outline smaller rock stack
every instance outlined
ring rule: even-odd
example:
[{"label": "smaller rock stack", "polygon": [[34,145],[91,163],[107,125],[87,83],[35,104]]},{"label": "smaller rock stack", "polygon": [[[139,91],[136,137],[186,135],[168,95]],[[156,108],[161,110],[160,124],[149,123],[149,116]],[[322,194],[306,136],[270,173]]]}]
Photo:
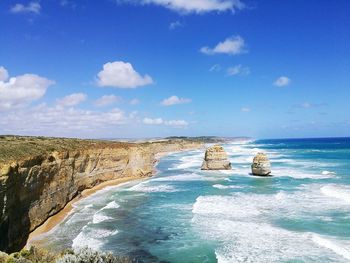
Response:
[{"label": "smaller rock stack", "polygon": [[262,153],[259,153],[254,157],[252,167],[251,165],[253,175],[264,176],[269,176],[271,173],[271,167],[270,162],[266,154]]},{"label": "smaller rock stack", "polygon": [[231,170],[231,164],[228,159],[227,155],[222,146],[218,145],[214,145],[214,146],[207,148],[206,153],[205,151],[205,156],[201,169],[204,170]]}]

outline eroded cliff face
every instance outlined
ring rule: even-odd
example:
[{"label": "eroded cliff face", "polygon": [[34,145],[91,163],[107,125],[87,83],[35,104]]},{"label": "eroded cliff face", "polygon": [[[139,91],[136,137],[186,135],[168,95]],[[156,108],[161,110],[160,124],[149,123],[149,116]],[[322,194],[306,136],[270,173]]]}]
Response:
[{"label": "eroded cliff face", "polygon": [[60,211],[70,201],[82,191],[106,181],[125,177],[136,178],[151,176],[154,170],[155,154],[198,148],[203,144],[198,142],[176,141],[174,142],[165,142],[136,144],[127,146],[105,147],[73,151],[57,152],[32,157],[22,161],[14,162],[1,166],[0,175],[0,250],[11,252],[21,249],[26,243],[29,233],[42,224],[46,219]]}]

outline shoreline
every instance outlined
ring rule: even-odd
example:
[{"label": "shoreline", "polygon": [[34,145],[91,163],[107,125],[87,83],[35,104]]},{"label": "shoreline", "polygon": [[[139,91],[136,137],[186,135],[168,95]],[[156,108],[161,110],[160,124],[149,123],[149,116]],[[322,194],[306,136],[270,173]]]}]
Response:
[{"label": "shoreline", "polygon": [[74,204],[79,201],[88,197],[109,186],[117,186],[121,184],[148,178],[149,177],[123,177],[125,178],[120,178],[103,182],[91,188],[83,190],[82,192],[66,204],[64,208],[57,213],[46,219],[44,223],[32,231],[29,235],[25,247],[29,248],[30,246],[39,244],[41,240],[37,240],[38,237],[47,233],[52,230],[65,220],[66,217],[70,215],[74,208]]},{"label": "shoreline", "polygon": [[158,174],[159,171],[156,168],[157,164],[159,163],[160,159],[168,155],[172,154],[191,150],[186,150],[176,151],[156,153],[154,156],[154,168],[152,173],[150,176],[128,177],[114,179],[103,182],[91,188],[83,190],[83,191],[70,201],[57,213],[53,215],[48,218],[39,226],[31,232],[29,234],[25,247],[28,248],[33,245],[40,246],[40,240],[37,238],[44,235],[52,230],[65,220],[70,214],[73,211],[74,207],[73,205],[77,202],[88,197],[109,186],[117,186],[121,184],[148,178],[152,177]]}]

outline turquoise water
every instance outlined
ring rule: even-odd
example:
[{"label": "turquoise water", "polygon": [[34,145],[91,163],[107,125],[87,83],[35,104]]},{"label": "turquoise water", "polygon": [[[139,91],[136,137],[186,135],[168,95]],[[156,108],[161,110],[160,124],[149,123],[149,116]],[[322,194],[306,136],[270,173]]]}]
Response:
[{"label": "turquoise water", "polygon": [[[124,255],[131,255],[141,262],[312,262],[350,262],[350,139],[304,139],[302,140],[271,140],[229,143],[223,145],[232,163],[233,171],[201,171],[200,168],[204,154],[203,150],[172,154],[161,159],[157,167],[159,171],[157,175],[149,179],[107,188],[77,203],[73,212],[56,228],[41,238],[47,246],[59,248],[88,246],[92,248]],[[255,154],[262,151],[266,152],[271,159],[273,177],[265,178],[250,176],[250,165]]]}]

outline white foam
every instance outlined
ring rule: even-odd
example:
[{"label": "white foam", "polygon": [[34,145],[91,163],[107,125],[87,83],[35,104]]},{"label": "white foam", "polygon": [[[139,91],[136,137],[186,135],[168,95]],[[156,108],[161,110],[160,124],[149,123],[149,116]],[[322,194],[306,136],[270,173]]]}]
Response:
[{"label": "white foam", "polygon": [[87,247],[95,250],[99,250],[102,246],[105,240],[104,239],[110,236],[118,234],[118,230],[114,230],[112,231],[104,229],[94,229],[88,228],[88,225],[85,225],[82,230],[73,240],[72,248],[75,249],[79,249]]},{"label": "white foam", "polygon": [[180,158],[181,163],[175,166],[174,168],[177,169],[185,169],[193,167],[200,167],[203,161],[203,153],[201,153],[199,154],[187,156],[183,156],[185,157]]},{"label": "white foam", "polygon": [[165,181],[194,181],[203,180],[203,176],[201,176],[195,173],[191,173],[187,174],[181,174],[172,176],[160,177],[151,179],[151,181],[156,181],[160,182]]},{"label": "white foam", "polygon": [[128,189],[130,191],[142,192],[146,193],[157,192],[176,192],[179,191],[172,186],[164,184],[160,185],[151,185],[149,182],[151,181],[147,181],[138,184]]},{"label": "white foam", "polygon": [[198,214],[210,216],[224,215],[225,217],[234,218],[247,218],[259,215],[260,211],[256,208],[254,204],[246,203],[244,209],[242,209],[242,204],[238,203],[234,196],[216,196],[202,196],[198,197],[193,207],[192,211],[194,214]]},{"label": "white foam", "polygon": [[297,168],[278,167],[274,167],[272,164],[272,172],[273,176],[278,177],[289,177],[297,179],[322,179],[333,178],[336,176],[333,174],[322,174],[311,172]]},{"label": "white foam", "polygon": [[233,174],[233,171],[231,170],[218,170],[218,172],[222,174],[229,175]]},{"label": "white foam", "polygon": [[277,218],[284,217],[297,219],[301,216],[305,216],[305,212],[317,215],[328,210],[347,208],[321,195],[318,185],[314,185],[293,193],[287,192],[281,192],[274,194],[251,194],[235,193],[230,196],[202,196],[198,197],[192,209],[193,214],[192,225],[205,240],[217,241],[219,245],[215,252],[218,262],[222,263],[231,262],[284,262],[292,259],[309,262],[346,262],[337,253],[316,245],[310,238],[310,234],[291,231],[269,224]]},{"label": "white foam", "polygon": [[253,154],[252,156],[248,157],[244,156],[234,157],[230,157],[230,159],[231,163],[235,164],[240,163],[238,164],[252,163],[254,156]]},{"label": "white foam", "polygon": [[334,175],[337,173],[330,171],[322,171],[322,175]]},{"label": "white foam", "polygon": [[[199,168],[202,163],[202,161],[198,161],[192,160],[194,161],[189,161],[185,163],[180,164],[175,167],[177,169],[186,169],[194,167],[197,167],[198,166]],[[170,168],[169,169],[170,171]]]},{"label": "white foam", "polygon": [[274,199],[281,200],[288,198],[287,197],[287,195],[283,192],[278,192],[274,197],[276,198]]},{"label": "white foam", "polygon": [[111,201],[111,202],[106,205],[106,206],[102,208],[102,210],[107,209],[116,209],[120,207],[121,206],[114,201]]},{"label": "white foam", "polygon": [[328,249],[332,250],[332,251],[348,260],[350,260],[350,242],[348,242],[347,247],[344,247],[339,244],[339,241],[332,241],[318,235],[314,234],[312,234],[312,240],[317,244]]},{"label": "white foam", "polygon": [[227,154],[240,155],[246,155],[244,156],[254,155],[258,153],[258,152],[262,152],[262,150],[258,148],[254,148],[248,147],[244,145],[236,145],[229,147],[225,147],[225,150],[229,153]]},{"label": "white foam", "polygon": [[214,188],[221,189],[239,189],[243,188],[242,186],[230,185],[226,185],[217,184],[213,185]]},{"label": "white foam", "polygon": [[93,224],[97,224],[111,219],[114,219],[110,217],[102,214],[101,212],[98,212],[94,214],[93,217],[93,221],[92,219]]},{"label": "white foam", "polygon": [[321,188],[321,192],[325,195],[334,198],[339,199],[346,202],[346,203],[350,203],[350,189],[349,187],[333,185],[326,185]]}]

